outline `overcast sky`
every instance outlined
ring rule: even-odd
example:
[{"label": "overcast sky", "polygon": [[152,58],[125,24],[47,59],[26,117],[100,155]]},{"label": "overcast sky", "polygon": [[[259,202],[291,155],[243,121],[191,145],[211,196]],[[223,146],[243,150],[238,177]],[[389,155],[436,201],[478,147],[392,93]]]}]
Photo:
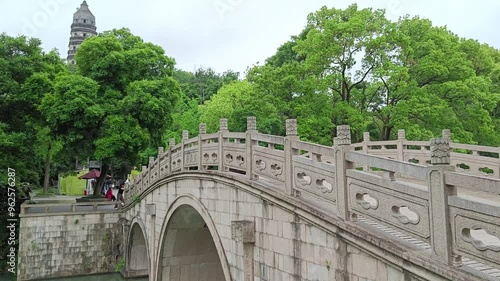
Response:
[{"label": "overcast sky", "polygon": [[[169,56],[175,57],[178,68],[191,71],[200,66],[211,67],[219,73],[229,69],[243,73],[248,66],[264,60],[275,53],[276,49],[293,35],[298,34],[306,24],[307,15],[325,5],[329,7],[344,8],[356,1],[345,0],[207,0],[143,0],[139,1],[123,0],[88,0],[87,2],[96,19],[98,32],[115,28],[127,27],[135,34],[146,40],[162,46]],[[357,0],[360,7],[385,8],[389,18],[395,20],[402,15],[409,14],[431,19],[435,25],[447,25],[450,30],[462,37],[473,38],[500,49],[500,0],[417,0]],[[13,36],[22,34],[40,38],[45,50],[58,49],[62,56],[66,56],[73,13],[83,0],[0,0],[0,31]]]}]

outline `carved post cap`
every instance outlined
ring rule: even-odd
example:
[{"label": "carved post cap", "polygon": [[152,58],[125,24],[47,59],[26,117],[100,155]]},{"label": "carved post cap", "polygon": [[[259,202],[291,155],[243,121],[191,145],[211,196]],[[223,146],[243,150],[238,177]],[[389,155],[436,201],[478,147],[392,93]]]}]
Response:
[{"label": "carved post cap", "polygon": [[247,131],[253,131],[257,130],[256,117],[254,116],[250,116],[248,117],[247,118]]},{"label": "carved post cap", "polygon": [[434,138],[432,139],[431,140],[431,164],[434,165],[449,165],[450,163],[450,151],[451,151],[448,138]]},{"label": "carved post cap", "polygon": [[164,153],[164,147],[158,147],[158,155],[160,155]]},{"label": "carved post cap", "polygon": [[451,140],[451,133],[450,129],[443,129],[442,132],[442,138],[447,138]]},{"label": "carved post cap", "polygon": [[286,122],[286,135],[289,136],[296,136],[298,135],[297,128],[297,120],[295,119],[287,119]]},{"label": "carved post cap", "polygon": [[224,118],[221,118],[219,121],[219,130],[222,131],[228,131],[228,119]]},{"label": "carved post cap", "polygon": [[150,158],[149,156],[149,162],[150,164],[154,162],[155,158],[151,156]]},{"label": "carved post cap", "polygon": [[189,139],[189,131],[185,130],[183,130],[182,135],[182,139],[185,140]]},{"label": "carved post cap", "polygon": [[398,139],[406,139],[406,134],[404,129],[400,129],[399,131],[398,129]]},{"label": "carved post cap", "polygon": [[206,124],[204,123],[200,123],[199,126],[199,134],[206,134]]},{"label": "carved post cap", "polygon": [[370,133],[368,132],[364,132],[363,135],[363,141],[365,142],[369,142],[370,140]]},{"label": "carved post cap", "polygon": [[175,146],[175,139],[173,138],[172,137],[169,141],[169,148],[171,148]]},{"label": "carved post cap", "polygon": [[144,172],[146,171],[147,168],[148,167],[143,165],[141,171]]},{"label": "carved post cap", "polygon": [[337,126],[337,137],[334,138],[334,145],[338,146],[343,145],[350,145],[351,143],[351,137],[350,126],[348,125],[341,125]]}]

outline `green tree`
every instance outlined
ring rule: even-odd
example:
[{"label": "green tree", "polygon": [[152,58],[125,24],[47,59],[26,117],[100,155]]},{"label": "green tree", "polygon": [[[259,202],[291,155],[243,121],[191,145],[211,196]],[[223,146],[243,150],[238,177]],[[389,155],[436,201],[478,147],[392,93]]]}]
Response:
[{"label": "green tree", "polygon": [[[37,147],[46,145],[47,138],[38,138],[40,131],[45,129],[44,118],[38,108],[44,95],[51,91],[52,83],[56,73],[68,71],[56,51],[44,53],[41,48],[41,40],[22,36],[12,37],[0,33],[0,122],[2,129],[2,133],[7,140],[15,140],[15,142],[6,141],[1,148],[2,159],[6,163],[0,163],[2,168],[11,167],[16,169],[18,177],[21,181],[38,185],[42,168],[42,163],[46,162],[46,155],[37,153],[33,159],[33,151],[38,151]],[[48,180],[49,173],[45,173]]]},{"label": "green tree", "polygon": [[201,112],[200,121],[207,124],[207,131],[214,132],[218,130],[219,126],[219,119],[226,118],[229,120],[229,130],[242,132],[246,130],[246,118],[249,116],[257,116],[257,122],[258,130],[265,133],[269,133],[273,131],[282,124],[275,107],[262,96],[257,94],[250,83],[246,81],[233,81],[232,83],[224,85],[211,99],[201,106],[200,111]]},{"label": "green tree", "polygon": [[70,148],[77,159],[84,159],[88,158],[100,160],[102,164],[101,175],[98,180],[94,195],[100,193],[106,174],[113,165],[139,165],[139,153],[150,147],[157,147],[163,143],[163,133],[172,123],[172,114],[181,92],[179,85],[172,77],[175,61],[166,55],[161,47],[145,42],[125,29],[107,31],[86,40],[80,47],[75,58],[77,66],[76,74],[57,76],[54,93],[46,96],[41,106],[53,132],[65,142],[67,148]]}]

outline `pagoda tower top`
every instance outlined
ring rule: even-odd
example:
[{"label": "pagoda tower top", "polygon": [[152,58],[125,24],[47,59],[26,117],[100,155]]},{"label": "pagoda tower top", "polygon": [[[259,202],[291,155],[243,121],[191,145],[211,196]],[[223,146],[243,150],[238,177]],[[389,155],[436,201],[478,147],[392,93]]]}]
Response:
[{"label": "pagoda tower top", "polygon": [[85,39],[92,36],[97,35],[97,31],[95,17],[90,10],[87,1],[83,1],[81,5],[73,15],[73,21],[71,27],[71,33],[70,37],[68,54],[67,58],[67,62],[71,64],[75,64],[74,57],[78,48]]}]

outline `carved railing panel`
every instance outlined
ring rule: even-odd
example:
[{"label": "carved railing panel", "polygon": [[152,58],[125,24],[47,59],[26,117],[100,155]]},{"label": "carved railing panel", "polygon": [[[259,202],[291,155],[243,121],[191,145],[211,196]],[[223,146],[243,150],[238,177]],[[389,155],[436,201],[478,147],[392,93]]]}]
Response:
[{"label": "carved railing panel", "polygon": [[160,177],[161,177],[168,174],[169,172],[169,153],[164,153],[160,158]]},{"label": "carved railing panel", "polygon": [[246,133],[232,133],[228,132],[223,134],[223,140],[224,138],[223,147],[223,159],[224,167],[246,172],[248,161],[246,154]]},{"label": "carved railing panel", "polygon": [[298,155],[292,155],[293,187],[301,192],[301,196],[305,198],[307,194],[313,195],[316,200],[323,200],[335,205],[337,198],[337,190],[335,184],[334,152],[333,148],[299,141],[292,141],[291,147]]},{"label": "carved railing panel", "polygon": [[[260,134],[255,134],[255,140],[259,143],[253,146],[252,158],[253,162],[252,165],[253,169],[252,170],[255,176],[267,178],[284,182],[285,180],[285,173],[284,175],[285,168],[284,153],[282,150],[276,149],[276,146],[284,146],[284,138]],[[262,145],[267,145],[267,147],[263,147]]]},{"label": "carved railing panel", "polygon": [[429,214],[429,208],[428,195],[423,185],[421,189],[399,182],[392,181],[379,176],[370,174],[363,172],[352,170],[348,172],[348,179],[350,210],[355,213],[368,217],[381,223],[408,233],[417,238],[428,242],[430,241]]},{"label": "carved railing panel", "polygon": [[335,184],[335,169],[332,164],[317,162],[311,159],[300,156],[293,156],[293,172],[294,188],[300,190],[302,194],[307,193],[314,195],[319,199],[328,201],[335,205],[336,202],[337,190]]},{"label": "carved railing panel", "polygon": [[500,206],[485,205],[478,202],[469,201],[462,198],[453,196],[449,198],[450,212],[450,222],[452,226],[453,240],[453,250],[456,255],[460,255],[472,258],[486,264],[496,267],[500,267]]},{"label": "carved railing panel", "polygon": [[[224,148],[224,166],[230,168],[242,171],[246,171],[247,163],[246,154],[246,150],[244,147],[240,148],[237,148],[233,146],[234,147],[228,148]],[[241,145],[245,146],[245,143]]]},{"label": "carved railing panel", "polygon": [[198,155],[199,151],[198,146],[198,138],[192,138],[192,139],[184,141],[184,152],[183,163],[183,167],[187,169],[193,167],[198,167]]},{"label": "carved railing panel", "polygon": [[201,137],[202,142],[201,145],[201,154],[200,154],[202,166],[206,167],[215,166],[219,166],[219,134],[215,133],[216,134],[208,134]]},{"label": "carved railing panel", "polygon": [[174,146],[171,151],[171,161],[170,166],[171,164],[171,169],[172,173],[174,172],[178,172],[182,170],[182,160],[183,156],[182,153],[181,144]]},{"label": "carved railing panel", "polygon": [[477,155],[471,155],[459,153],[455,153],[451,152],[451,161],[450,165],[456,167],[456,171],[459,172],[474,175],[488,177],[496,178],[500,178],[499,175],[500,168],[498,159],[493,158],[489,157],[484,157]]},{"label": "carved railing panel", "polygon": [[149,170],[146,169],[146,170],[141,173],[142,177],[142,185],[140,187],[139,192],[143,192],[142,191],[147,189],[149,186],[150,185]]},{"label": "carved railing panel", "polygon": [[150,182],[152,183],[156,181],[159,177],[159,166],[156,161],[154,163],[153,161],[151,168],[149,169],[150,177]]}]

